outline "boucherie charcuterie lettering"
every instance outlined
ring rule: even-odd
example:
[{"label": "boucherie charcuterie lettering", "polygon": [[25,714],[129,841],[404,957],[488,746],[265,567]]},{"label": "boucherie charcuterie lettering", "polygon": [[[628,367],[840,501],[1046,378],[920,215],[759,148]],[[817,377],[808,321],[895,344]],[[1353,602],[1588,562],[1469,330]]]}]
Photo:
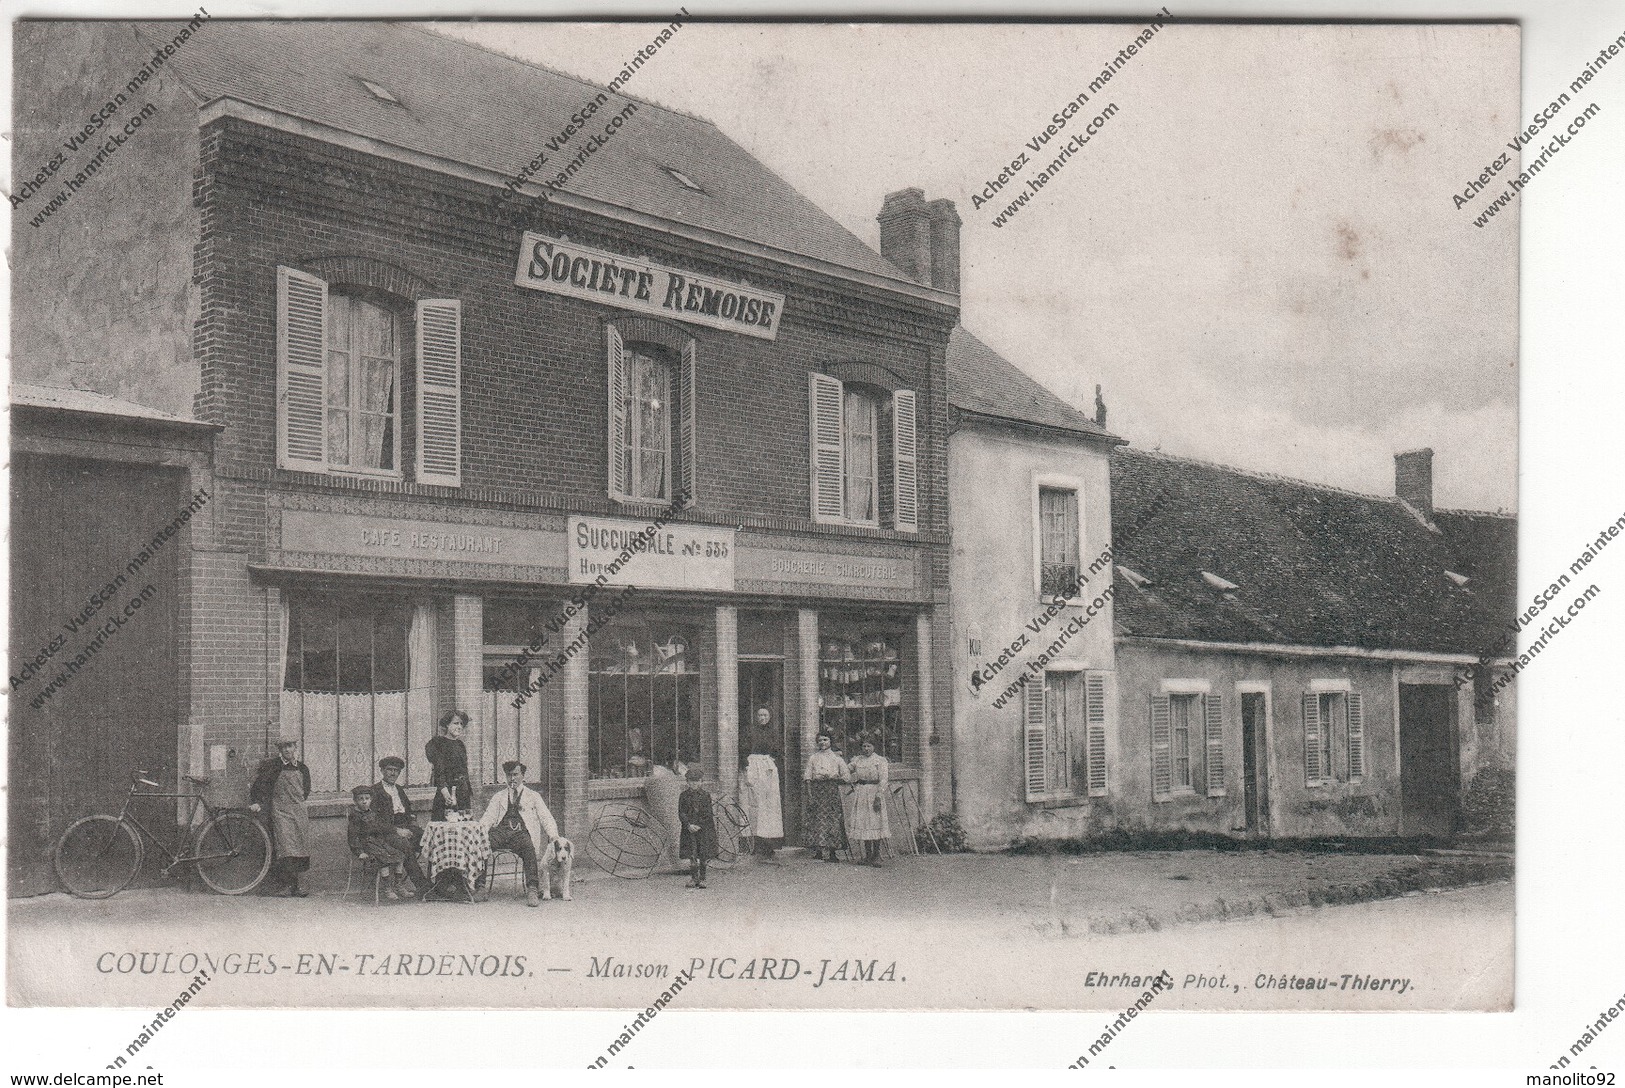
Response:
[{"label": "boucherie charcuterie lettering", "polygon": [[776,338],[785,296],[637,260],[528,231],[522,242],[515,282],[520,286],[772,340]]}]

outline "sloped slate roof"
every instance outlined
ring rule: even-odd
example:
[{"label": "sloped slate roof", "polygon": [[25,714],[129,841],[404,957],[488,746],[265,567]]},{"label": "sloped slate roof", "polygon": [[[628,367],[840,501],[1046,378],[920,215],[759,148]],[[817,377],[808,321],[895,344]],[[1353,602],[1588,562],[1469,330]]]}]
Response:
[{"label": "sloped slate roof", "polygon": [[[1478,654],[1499,649],[1515,613],[1516,519],[1502,515],[1437,512],[1434,533],[1396,499],[1364,495],[1300,481],[1121,448],[1111,454],[1114,560],[1150,580],[1140,589],[1118,572],[1114,608],[1119,634],[1234,643],[1257,643]],[[1202,577],[1205,570],[1239,586],[1233,594],[1221,593]],[[1469,577],[1466,586],[1454,585],[1446,570]]]},{"label": "sloped slate roof", "polygon": [[[550,181],[626,103],[626,96],[612,95],[557,154],[545,148],[603,89],[582,80],[411,25],[368,21],[266,20],[210,21],[178,50],[171,64],[203,102],[230,98],[428,155],[514,177],[542,152],[548,159],[532,180]],[[562,187],[569,192],[853,269],[906,282],[903,274],[707,121],[645,102]],[[400,101],[398,105],[377,98],[361,81],[377,83]],[[684,187],[666,169],[676,169],[702,186],[704,194]],[[167,41],[159,24],[147,24],[149,41]]]},{"label": "sloped slate roof", "polygon": [[1083,435],[1119,441],[1090,417],[1071,407],[1048,389],[978,339],[962,326],[955,326],[946,352],[950,404],[955,408],[985,416],[1034,424]]}]

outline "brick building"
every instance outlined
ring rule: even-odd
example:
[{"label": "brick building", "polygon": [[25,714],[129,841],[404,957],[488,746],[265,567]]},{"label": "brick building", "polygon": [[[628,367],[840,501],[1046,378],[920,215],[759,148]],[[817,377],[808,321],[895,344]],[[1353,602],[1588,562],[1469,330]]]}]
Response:
[{"label": "brick building", "polygon": [[[475,779],[496,782],[503,759],[523,757],[568,833],[580,834],[595,803],[639,797],[651,766],[696,760],[723,793],[732,792],[743,753],[760,744],[784,762],[792,839],[801,756],[820,728],[850,750],[861,733],[876,736],[927,812],[948,801],[949,759],[938,746],[947,717],[947,343],[957,318],[957,292],[906,278],[707,122],[423,30],[387,23],[209,23],[186,40],[108,125],[149,99],[158,109],[91,181],[37,229],[18,214],[14,349],[18,376],[58,385],[69,377],[174,411],[188,390],[195,419],[215,429],[212,519],[191,541],[196,586],[184,631],[175,767],[188,772],[254,760],[282,734],[301,738],[322,813],[388,753],[405,756],[409,783],[427,780],[424,746],[443,712],[465,709]],[[90,113],[179,30],[166,24],[19,24],[20,163],[49,158],[63,119]],[[883,234],[918,225],[883,211]],[[569,181],[547,196],[539,183],[568,168]]]}]

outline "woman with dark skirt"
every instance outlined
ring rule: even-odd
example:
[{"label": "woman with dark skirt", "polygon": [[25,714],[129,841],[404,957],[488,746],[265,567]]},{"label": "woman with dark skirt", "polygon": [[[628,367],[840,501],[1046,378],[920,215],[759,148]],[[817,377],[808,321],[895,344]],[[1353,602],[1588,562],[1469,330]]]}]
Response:
[{"label": "woman with dark skirt", "polygon": [[435,736],[426,743],[425,754],[431,766],[431,784],[436,790],[431,808],[431,821],[444,821],[448,807],[466,813],[471,810],[472,792],[469,778],[467,750],[463,738],[469,719],[464,710],[449,711],[442,719]]},{"label": "woman with dark skirt", "polygon": [[828,862],[837,862],[836,851],[847,847],[840,785],[851,778],[847,763],[832,748],[831,736],[821,732],[817,738],[817,750],[808,759],[804,775],[808,788],[809,818],[807,832],[807,842],[818,855]]}]

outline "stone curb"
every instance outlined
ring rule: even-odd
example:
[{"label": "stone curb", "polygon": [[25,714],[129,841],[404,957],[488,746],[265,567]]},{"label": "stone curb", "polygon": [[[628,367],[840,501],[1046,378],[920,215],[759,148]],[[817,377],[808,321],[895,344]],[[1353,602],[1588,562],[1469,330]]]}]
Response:
[{"label": "stone curb", "polygon": [[1237,919],[1262,914],[1278,916],[1306,908],[1374,901],[1437,890],[1509,881],[1514,873],[1511,859],[1487,858],[1445,868],[1424,868],[1393,873],[1362,882],[1277,892],[1239,899],[1218,898],[1204,903],[1189,903],[1158,916],[1138,907],[1116,915],[1090,917],[1086,928],[1089,933],[1105,935],[1155,931],[1179,925]]}]

